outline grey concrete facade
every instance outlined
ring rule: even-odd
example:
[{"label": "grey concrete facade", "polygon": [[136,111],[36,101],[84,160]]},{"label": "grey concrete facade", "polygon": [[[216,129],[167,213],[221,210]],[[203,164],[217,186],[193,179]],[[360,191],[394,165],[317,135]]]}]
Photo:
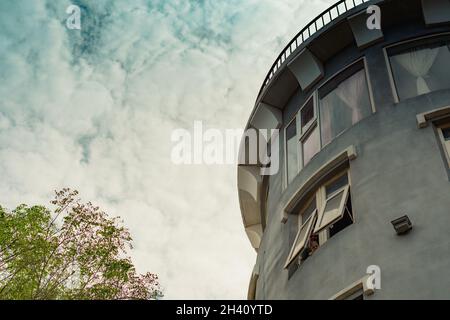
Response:
[{"label": "grey concrete facade", "polygon": [[[432,92],[398,102],[390,78],[390,72],[385,55],[385,48],[403,41],[450,33],[450,25],[444,24],[428,26],[423,22],[422,1],[391,0],[387,1],[370,1],[354,11],[347,13],[349,16],[373,3],[379,4],[382,10],[382,22],[384,39],[363,49],[358,48],[354,40],[329,57],[320,57],[324,70],[324,78],[305,91],[299,86],[288,98],[280,99],[288,101],[281,108],[283,116],[283,125],[280,134],[280,145],[284,144],[284,129],[303,103],[324,83],[338,72],[358,59],[364,59],[370,84],[375,112],[333,139],[331,143],[323,147],[299,173],[289,185],[285,186],[284,149],[280,148],[280,171],[276,175],[264,177],[269,193],[260,207],[267,208],[267,219],[262,216],[264,228],[257,252],[255,268],[255,299],[328,299],[366,275],[366,267],[377,264],[381,269],[381,289],[364,299],[450,299],[450,176],[444,150],[432,121],[425,129],[417,126],[417,115],[434,109],[450,106],[450,88]],[[295,218],[290,214],[285,222],[281,221],[286,206],[312,175],[334,156],[350,146],[355,146],[357,158],[346,164],[351,181],[351,195],[354,223],[326,242],[291,274],[284,267],[290,248],[290,239]],[[413,231],[401,237],[396,234],[390,222],[407,213],[413,224]],[[313,43],[326,35],[325,31],[310,39],[306,45],[313,47]],[[273,93],[263,92],[256,103],[265,102],[264,97]],[[340,28],[337,24],[331,24],[327,29]]]}]

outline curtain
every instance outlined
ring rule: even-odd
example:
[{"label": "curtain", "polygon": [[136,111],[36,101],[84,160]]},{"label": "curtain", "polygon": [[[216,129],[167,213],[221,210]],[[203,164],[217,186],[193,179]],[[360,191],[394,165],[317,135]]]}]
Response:
[{"label": "curtain", "polygon": [[352,110],[352,125],[356,123],[363,118],[362,110],[364,106],[362,105],[366,94],[367,94],[366,82],[364,70],[361,70],[355,74],[345,81],[336,89],[336,93],[339,98]]},{"label": "curtain", "polygon": [[322,140],[324,145],[328,143],[340,133],[353,125],[363,118],[370,110],[370,106],[364,70],[361,70],[344,81],[335,89],[321,100],[321,110]]},{"label": "curtain", "polygon": [[394,58],[397,62],[411,74],[418,79],[416,81],[417,89],[417,94],[419,95],[431,92],[424,78],[426,77],[429,71],[433,65],[439,52],[439,48],[426,48],[424,49],[416,49],[410,52],[405,53],[397,55]]}]

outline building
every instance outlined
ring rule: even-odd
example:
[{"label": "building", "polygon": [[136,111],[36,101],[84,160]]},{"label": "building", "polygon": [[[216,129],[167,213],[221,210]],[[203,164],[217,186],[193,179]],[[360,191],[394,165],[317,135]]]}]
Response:
[{"label": "building", "polygon": [[[306,26],[286,47],[276,60],[264,81],[246,128],[279,129],[279,148],[280,169],[276,175],[261,175],[260,165],[238,165],[238,192],[245,230],[257,255],[249,290],[249,299],[445,299],[450,297],[450,13],[450,2],[446,0],[406,0],[364,1],[349,0],[338,2]],[[380,273],[369,281],[381,279],[381,289],[368,285],[368,271],[378,268]],[[376,27],[376,17],[380,17],[380,28]]]}]

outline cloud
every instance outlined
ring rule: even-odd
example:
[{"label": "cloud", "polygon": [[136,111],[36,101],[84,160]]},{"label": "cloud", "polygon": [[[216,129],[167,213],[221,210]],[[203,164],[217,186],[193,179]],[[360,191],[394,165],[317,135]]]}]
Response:
[{"label": "cloud", "polygon": [[20,203],[48,203],[55,188],[70,187],[78,189],[84,199],[91,200],[105,208],[111,214],[123,217],[135,240],[133,256],[139,270],[159,273],[167,298],[215,299],[220,298],[245,298],[249,277],[256,257],[244,233],[238,203],[236,185],[236,168],[232,166],[175,166],[170,160],[172,130],[179,127],[191,130],[194,120],[202,120],[207,126],[222,129],[244,127],[260,85],[269,67],[284,45],[313,17],[330,5],[331,1],[265,0],[229,0],[73,1],[81,7],[81,31],[65,29],[67,1],[19,1],[5,0],[0,2],[0,164],[0,203],[11,208]]}]

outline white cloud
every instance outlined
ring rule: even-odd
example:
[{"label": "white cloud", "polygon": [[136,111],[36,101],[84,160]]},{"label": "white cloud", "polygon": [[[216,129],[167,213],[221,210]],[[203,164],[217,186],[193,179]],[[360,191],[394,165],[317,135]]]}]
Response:
[{"label": "white cloud", "polygon": [[244,127],[260,85],[269,67],[281,49],[299,29],[326,7],[331,1],[266,0],[224,1],[177,0],[145,1],[73,1],[82,7],[81,32],[64,28],[68,1],[5,1],[0,4],[0,203],[11,208],[20,203],[48,203],[54,189],[67,186],[78,189],[83,197],[101,205],[111,214],[123,217],[135,240],[134,258],[140,271],[151,271],[159,274],[168,298],[245,298],[249,277],[256,256],[243,231],[236,190],[236,168],[232,166],[175,166],[170,161],[171,131],[178,127],[191,128],[194,120],[201,120],[209,126],[221,129]]}]

